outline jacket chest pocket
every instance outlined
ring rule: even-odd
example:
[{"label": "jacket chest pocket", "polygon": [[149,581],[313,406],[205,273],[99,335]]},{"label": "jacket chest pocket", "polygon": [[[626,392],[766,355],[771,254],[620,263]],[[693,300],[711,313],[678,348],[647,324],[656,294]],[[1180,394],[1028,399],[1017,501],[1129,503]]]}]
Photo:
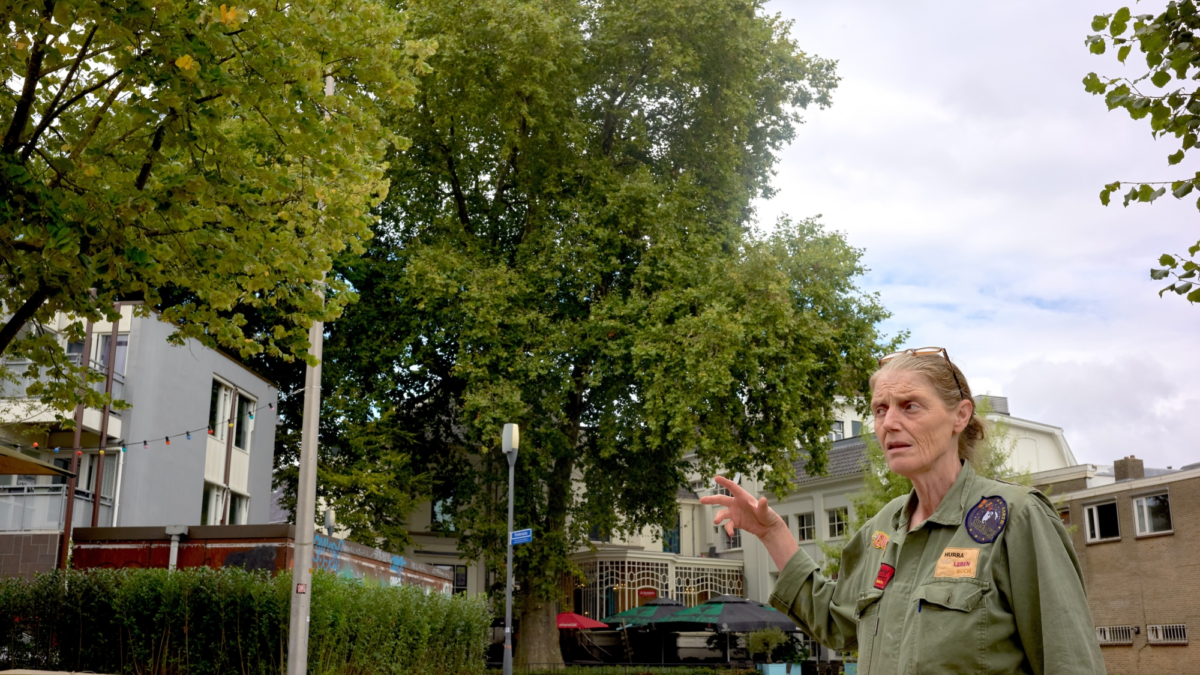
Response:
[{"label": "jacket chest pocket", "polygon": [[855,616],[857,623],[857,638],[859,657],[858,666],[860,675],[869,675],[871,671],[871,662],[877,634],[880,609],[880,599],[883,594],[882,590],[872,589],[862,594],[856,605]]},{"label": "jacket chest pocket", "polygon": [[917,588],[914,596],[917,606],[912,637],[915,657],[911,666],[917,669],[910,672],[967,673],[984,673],[985,636],[987,615],[985,593],[991,589],[990,582],[966,578],[931,581]]}]

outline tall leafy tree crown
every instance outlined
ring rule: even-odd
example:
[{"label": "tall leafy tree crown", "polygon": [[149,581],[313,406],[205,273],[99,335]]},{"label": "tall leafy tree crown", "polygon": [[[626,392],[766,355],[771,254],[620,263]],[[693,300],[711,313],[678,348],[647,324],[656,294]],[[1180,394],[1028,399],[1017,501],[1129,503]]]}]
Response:
[{"label": "tall leafy tree crown", "polygon": [[[776,152],[792,138],[802,108],[828,105],[837,80],[832,62],[803,53],[788,35],[788,23],[764,13],[760,3],[737,0],[625,1],[428,0],[405,5],[416,38],[436,38],[440,47],[416,97],[416,113],[395,119],[394,132],[412,139],[412,147],[392,160],[391,189],[366,257],[345,260],[338,270],[361,297],[333,327],[328,346],[327,434],[343,448],[324,468],[330,499],[347,511],[379,513],[400,502],[384,492],[378,465],[416,467],[397,480],[429,489],[468,557],[484,557],[497,571],[504,540],[506,462],[498,447],[503,423],[522,424],[522,444],[517,468],[516,527],[533,527],[534,543],[518,547],[515,572],[521,588],[523,653],[534,663],[553,656],[536,651],[558,633],[545,612],[571,567],[568,558],[596,530],[605,533],[675,525],[677,491],[694,467],[759,473],[774,490],[786,490],[799,447],[821,465],[834,395],[862,392],[881,340],[875,326],[887,315],[874,298],[856,291],[860,253],[815,222],[781,222],[771,235],[752,231],[752,200],[768,194]],[[365,518],[353,536],[401,545],[403,525]]]},{"label": "tall leafy tree crown", "polygon": [[[398,13],[372,0],[328,0],[196,2],[177,0],[0,0],[0,86],[5,100],[0,105],[0,295],[5,320],[0,329],[0,354],[30,356],[36,365],[64,374],[57,340],[28,329],[60,311],[93,318],[112,313],[113,300],[141,299],[179,327],[175,339],[195,337],[242,354],[303,355],[307,349],[306,328],[313,319],[336,317],[350,295],[337,292],[344,283],[334,278],[330,304],[323,305],[316,288],[335,255],[345,250],[362,252],[373,218],[369,211],[387,193],[382,162],[389,145],[408,142],[378,124],[383,105],[409,106],[433,43],[406,41]],[[69,406],[73,386],[44,389],[43,394]],[[271,319],[247,333],[245,311],[261,312]],[[325,97],[325,77],[337,78],[337,94]]]}]

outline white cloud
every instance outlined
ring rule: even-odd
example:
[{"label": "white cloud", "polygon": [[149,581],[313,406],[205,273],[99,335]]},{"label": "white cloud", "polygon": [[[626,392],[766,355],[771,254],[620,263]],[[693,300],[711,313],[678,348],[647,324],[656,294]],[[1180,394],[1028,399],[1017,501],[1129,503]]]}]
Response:
[{"label": "white cloud", "polygon": [[[1084,91],[1080,80],[1091,70],[1115,75],[1120,69],[1114,58],[1089,55],[1083,41],[1096,8],[1090,4],[1017,2],[986,6],[976,4],[778,1],[768,7],[796,20],[793,33],[806,51],[838,60],[843,82],[829,111],[810,111],[793,144],[782,154],[776,182],[779,196],[758,205],[761,221],[772,222],[780,213],[800,217],[821,213],[827,226],[846,232],[852,244],[866,249],[866,290],[877,291],[894,315],[887,329],[912,331],[911,346],[944,345],[969,376],[975,391],[1009,395],[1015,414],[1063,427],[1078,459],[1103,463],[1134,452],[1156,467],[1200,461],[1200,455],[1186,419],[1192,383],[1200,381],[1200,350],[1195,349],[1200,310],[1175,297],[1159,299],[1147,271],[1158,255],[1200,240],[1200,219],[1193,203],[1164,198],[1151,206],[1103,207],[1096,196],[1104,183],[1116,179],[1161,179],[1190,173],[1200,167],[1167,167],[1171,141],[1154,142],[1145,121],[1133,121]],[[1142,451],[1129,450],[1142,433]]]}]

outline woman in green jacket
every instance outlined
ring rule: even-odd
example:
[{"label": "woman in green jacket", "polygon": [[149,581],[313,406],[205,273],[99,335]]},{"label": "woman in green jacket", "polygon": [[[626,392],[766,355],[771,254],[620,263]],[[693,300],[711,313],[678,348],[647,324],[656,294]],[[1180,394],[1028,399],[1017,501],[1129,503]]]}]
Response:
[{"label": "woman in green jacket", "polygon": [[771,601],[814,639],[834,650],[858,649],[860,675],[948,673],[1067,675],[1101,675],[1105,672],[1076,556],[1061,520],[1048,500],[1037,490],[978,476],[970,466],[976,444],[984,437],[984,425],[975,413],[968,382],[942,348],[923,348],[886,356],[871,380],[871,406],[875,434],[891,471],[912,480],[913,492],[890,503],[853,536],[843,551],[839,579],[824,578],[815,562],[799,548],[785,523],[771,508],[722,476],[716,479],[731,495],[703,497],[702,503],[721,505],[713,522],[754,534],[763,542],[780,572]]}]

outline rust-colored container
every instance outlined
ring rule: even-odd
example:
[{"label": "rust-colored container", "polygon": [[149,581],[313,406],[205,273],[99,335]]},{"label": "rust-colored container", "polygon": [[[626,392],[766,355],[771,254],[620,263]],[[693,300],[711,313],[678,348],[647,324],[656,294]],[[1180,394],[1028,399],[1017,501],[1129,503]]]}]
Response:
[{"label": "rust-colored container", "polygon": [[[233,566],[275,573],[292,570],[295,526],[287,524],[266,525],[194,526],[186,528],[188,533],[179,536],[176,567],[183,568],[205,566],[216,569]],[[415,585],[446,593],[452,592],[453,582],[449,572],[384,551],[345,540],[315,535],[313,570],[323,570],[382,586]],[[108,568],[165,568],[169,566],[172,538],[166,527],[119,527],[115,528],[76,528],[73,533],[72,566],[77,569]]]}]

